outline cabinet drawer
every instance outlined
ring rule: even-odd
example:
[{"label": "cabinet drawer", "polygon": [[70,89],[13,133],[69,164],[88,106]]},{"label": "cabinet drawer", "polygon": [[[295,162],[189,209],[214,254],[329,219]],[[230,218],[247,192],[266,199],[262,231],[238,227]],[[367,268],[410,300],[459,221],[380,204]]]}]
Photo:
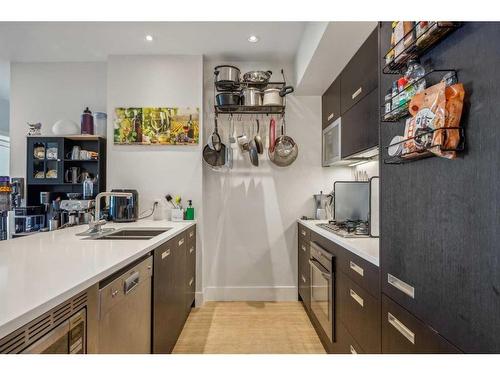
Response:
[{"label": "cabinet drawer", "polygon": [[299,240],[298,251],[299,258],[303,256],[305,260],[308,260],[310,257],[310,246],[309,242],[305,241]]},{"label": "cabinet drawer", "polygon": [[364,97],[354,106],[342,115],[341,124],[341,157],[344,158],[374,147],[378,145],[378,90],[374,89]]},{"label": "cabinet drawer", "polygon": [[339,283],[339,292],[340,314],[340,319],[353,337],[367,353],[380,353],[380,301],[372,296],[365,290],[359,286],[342,273],[339,273],[338,281]]},{"label": "cabinet drawer", "polygon": [[188,246],[189,246],[194,243],[195,245],[196,241],[196,226],[192,226],[185,231],[185,234]]},{"label": "cabinet drawer", "polygon": [[333,346],[334,352],[336,354],[364,354],[365,352],[348,331],[342,322],[338,322],[336,326],[336,341]]},{"label": "cabinet drawer", "polygon": [[305,241],[308,242],[310,241],[310,230],[304,226],[300,224],[298,226],[298,230],[299,240]]},{"label": "cabinet drawer", "polygon": [[340,266],[340,270],[346,274],[350,279],[354,281],[360,286],[365,289],[378,299],[380,295],[380,273],[378,267],[356,255],[348,251],[345,251],[342,257],[338,261]]},{"label": "cabinet drawer", "polygon": [[370,35],[346,66],[341,74],[341,112],[342,116],[357,103],[378,86],[378,27]]},{"label": "cabinet drawer", "polygon": [[415,317],[406,310],[384,295],[382,295],[382,353],[398,354],[419,353],[425,354],[440,353],[461,353],[458,349],[441,336],[433,329]]}]

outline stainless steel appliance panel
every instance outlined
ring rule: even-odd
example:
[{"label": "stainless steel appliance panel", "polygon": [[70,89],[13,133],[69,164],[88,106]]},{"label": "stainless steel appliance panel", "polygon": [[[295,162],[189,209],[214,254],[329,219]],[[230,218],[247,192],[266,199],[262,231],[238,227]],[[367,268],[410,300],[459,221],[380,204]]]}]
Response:
[{"label": "stainless steel appliance panel", "polygon": [[310,266],[311,312],[317,319],[329,340],[334,343],[334,288],[333,255],[321,248],[312,241],[310,244],[310,258],[309,262]]},{"label": "stainless steel appliance panel", "polygon": [[369,221],[370,211],[370,185],[368,181],[338,181],[334,183],[334,218],[336,221],[355,220]]},{"label": "stainless steel appliance panel", "polygon": [[323,130],[322,139],[322,166],[330,166],[341,160],[341,118],[339,118]]},{"label": "stainless steel appliance panel", "polygon": [[98,352],[112,354],[151,354],[151,302],[152,257],[151,256],[116,276],[100,287],[99,294],[100,307],[99,312],[99,329]]}]

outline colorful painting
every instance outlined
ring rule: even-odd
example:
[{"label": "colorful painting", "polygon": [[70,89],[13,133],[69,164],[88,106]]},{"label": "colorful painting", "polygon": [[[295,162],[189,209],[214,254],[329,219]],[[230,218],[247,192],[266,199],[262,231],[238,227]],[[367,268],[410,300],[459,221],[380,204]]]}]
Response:
[{"label": "colorful painting", "polygon": [[131,108],[115,108],[114,133],[114,144],[169,145],[194,145],[199,143],[199,108],[175,108],[163,107],[159,108],[153,107]]}]

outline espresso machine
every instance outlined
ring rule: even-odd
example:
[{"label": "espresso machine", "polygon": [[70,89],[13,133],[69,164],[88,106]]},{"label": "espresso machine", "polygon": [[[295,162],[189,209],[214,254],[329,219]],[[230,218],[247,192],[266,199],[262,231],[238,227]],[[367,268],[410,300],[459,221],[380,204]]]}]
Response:
[{"label": "espresso machine", "polygon": [[313,195],[314,205],[314,220],[329,220],[332,218],[331,209],[332,197],[334,196],[331,194],[324,194],[321,190],[320,193]]},{"label": "espresso machine", "polygon": [[90,222],[95,202],[94,200],[84,200],[71,199],[67,200],[61,200],[59,203],[60,220],[58,224],[59,228],[62,228],[77,225],[83,224],[87,224]]}]

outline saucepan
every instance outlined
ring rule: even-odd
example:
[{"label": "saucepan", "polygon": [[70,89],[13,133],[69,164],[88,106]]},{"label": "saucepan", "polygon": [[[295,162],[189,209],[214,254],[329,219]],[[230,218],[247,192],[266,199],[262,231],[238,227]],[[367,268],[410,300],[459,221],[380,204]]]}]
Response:
[{"label": "saucepan", "polygon": [[283,117],[281,128],[281,136],[278,137],[274,143],[273,149],[269,148],[268,152],[270,160],[276,165],[281,167],[285,167],[291,165],[296,159],[298,155],[298,146],[294,140],[290,137],[286,135],[285,119]]},{"label": "saucepan", "polygon": [[278,106],[283,106],[283,97],[293,92],[294,88],[291,86],[285,86],[281,89],[275,88],[269,88],[264,90],[263,99],[263,105]]}]

